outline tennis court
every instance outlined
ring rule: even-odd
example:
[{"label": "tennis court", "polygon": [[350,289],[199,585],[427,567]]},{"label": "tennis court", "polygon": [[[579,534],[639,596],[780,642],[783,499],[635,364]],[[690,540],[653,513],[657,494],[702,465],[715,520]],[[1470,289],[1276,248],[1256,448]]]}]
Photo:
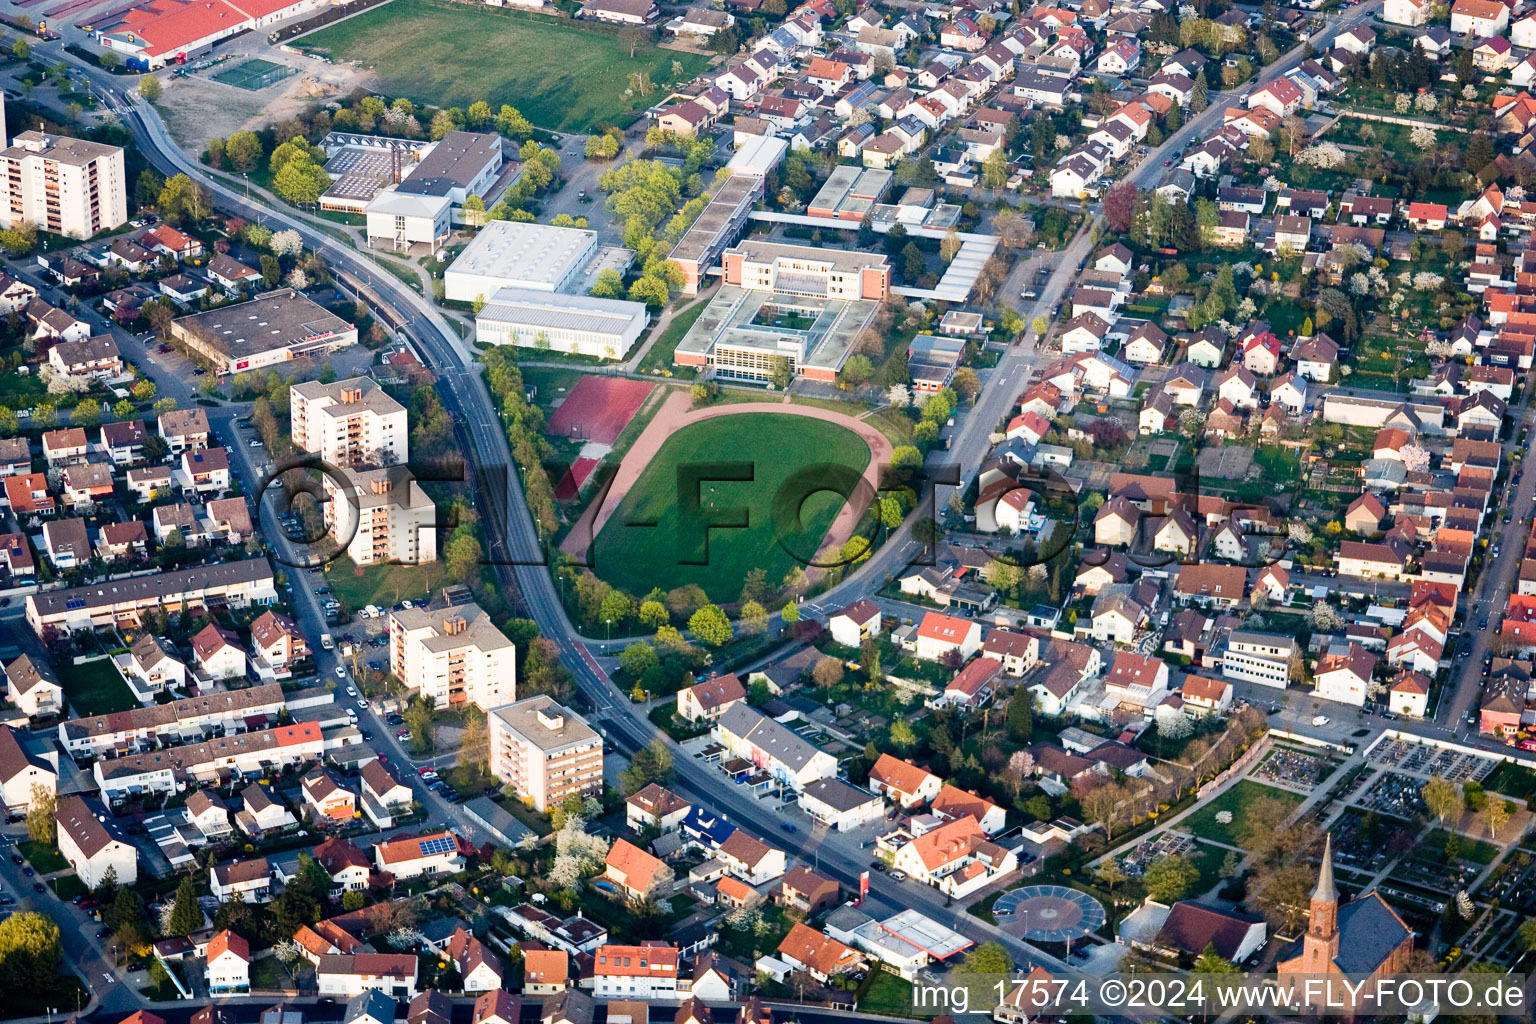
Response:
[{"label": "tennis court", "polygon": [[296,69],[282,64],[262,59],[252,59],[230,68],[215,73],[211,76],[213,80],[249,91],[258,91],[297,73]]}]

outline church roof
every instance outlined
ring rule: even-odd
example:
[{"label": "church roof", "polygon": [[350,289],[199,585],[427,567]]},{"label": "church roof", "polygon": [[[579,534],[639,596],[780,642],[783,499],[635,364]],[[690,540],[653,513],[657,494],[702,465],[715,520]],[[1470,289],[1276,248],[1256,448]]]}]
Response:
[{"label": "church roof", "polygon": [[1331,847],[1331,832],[1325,836],[1325,845],[1317,883],[1311,895],[1312,901],[1337,902],[1338,898],[1337,890],[1334,883],[1333,862]]},{"label": "church roof", "polygon": [[1370,974],[1378,970],[1391,954],[1406,940],[1411,938],[1412,932],[1403,920],[1385,901],[1378,892],[1372,891],[1341,907],[1338,912],[1339,950],[1334,962],[1345,974]]}]

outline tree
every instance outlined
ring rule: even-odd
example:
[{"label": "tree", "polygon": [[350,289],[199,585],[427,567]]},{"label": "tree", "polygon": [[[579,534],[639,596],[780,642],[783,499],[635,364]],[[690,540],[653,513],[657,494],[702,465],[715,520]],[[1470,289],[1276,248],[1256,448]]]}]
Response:
[{"label": "tree", "polygon": [[204,915],[198,904],[191,876],[189,874],[183,876],[178,886],[167,929],[171,935],[186,936],[200,929],[203,925]]},{"label": "tree", "polygon": [[1095,878],[1112,896],[1115,885],[1127,880],[1127,875],[1117,859],[1111,856],[1100,863],[1095,870]]},{"label": "tree", "polygon": [[1204,111],[1208,105],[1208,87],[1203,68],[1196,75],[1191,94],[1190,106],[1197,113]]},{"label": "tree", "polygon": [[661,738],[654,738],[648,745],[637,752],[631,760],[630,766],[621,773],[621,782],[626,795],[632,794],[654,782],[664,782],[671,778],[673,771],[673,763],[670,751]]},{"label": "tree", "polygon": [[890,724],[889,736],[890,742],[900,751],[904,752],[916,745],[916,736],[910,724],[904,718],[897,718]]},{"label": "tree", "polygon": [[660,662],[655,650],[650,644],[644,641],[638,641],[627,645],[620,655],[620,666],[630,679],[638,679]]},{"label": "tree", "polygon": [[1181,854],[1156,858],[1147,867],[1142,879],[1148,896],[1160,903],[1171,903],[1188,895],[1194,885],[1199,881],[1200,873],[1198,867]]},{"label": "tree", "polygon": [[477,194],[471,194],[466,199],[463,205],[463,210],[466,223],[479,228],[485,224],[486,216],[486,208],[483,198]]},{"label": "tree", "polygon": [[1084,794],[1080,801],[1082,811],[1089,821],[1104,828],[1108,839],[1112,842],[1115,830],[1123,818],[1122,802],[1125,796],[1124,790],[1116,783],[1104,783]]},{"label": "tree", "polygon": [[1009,738],[1017,743],[1028,743],[1032,737],[1034,704],[1033,693],[1026,687],[1020,686],[1015,688],[1008,704],[1006,721]]},{"label": "tree", "polygon": [[1006,948],[998,942],[990,941],[978,946],[966,955],[963,964],[963,973],[977,975],[988,975],[1007,976],[1013,973],[1014,963]]},{"label": "tree", "polygon": [[708,604],[695,611],[689,618],[688,627],[693,636],[708,646],[719,647],[729,642],[734,634],[729,618],[720,608],[712,604]]},{"label": "tree", "polygon": [[923,274],[926,264],[925,256],[915,243],[909,241],[902,249],[900,254],[903,262],[904,277],[909,280],[915,280]]},{"label": "tree", "polygon": [[56,843],[57,833],[57,797],[54,789],[35,783],[31,789],[31,796],[26,817],[27,834],[31,840],[51,846]]},{"label": "tree", "polygon": [[234,170],[243,174],[253,171],[265,154],[260,138],[252,131],[239,131],[229,135],[225,145],[225,155]]},{"label": "tree", "polygon": [[1521,924],[1516,934],[1517,942],[1520,948],[1527,952],[1536,951],[1536,918],[1529,918]]},{"label": "tree", "polygon": [[1307,864],[1293,864],[1288,866],[1264,868],[1254,874],[1247,888],[1248,902],[1258,907],[1275,927],[1291,932],[1308,911],[1310,893],[1315,883],[1315,871]]},{"label": "tree", "polygon": [[[138,88],[139,95],[152,103],[159,100],[163,93],[163,87],[159,79],[152,75],[145,75],[139,79]],[[25,46],[19,40],[17,46]]]},{"label": "tree", "polygon": [[843,379],[848,385],[856,387],[866,383],[872,375],[874,368],[870,358],[859,353],[849,358],[844,365],[841,375]]},{"label": "tree", "polygon": [[959,367],[955,372],[952,383],[955,390],[969,401],[975,401],[982,387],[978,374],[972,367]]},{"label": "tree", "polygon": [[1463,809],[1463,797],[1457,785],[1436,774],[1422,787],[1421,795],[1427,808],[1438,819],[1442,826],[1455,824],[1460,819]]},{"label": "tree", "polygon": [[98,400],[87,398],[76,404],[72,411],[71,417],[73,425],[88,428],[99,425],[101,420],[101,408]]},{"label": "tree", "polygon": [[478,708],[471,705],[464,712],[463,727],[460,737],[457,765],[468,772],[471,776],[481,776],[486,773],[488,766],[489,749],[488,726],[485,714]]},{"label": "tree", "polygon": [[606,268],[600,271],[588,295],[595,297],[613,299],[621,299],[626,295],[622,276],[619,271],[613,268]]},{"label": "tree", "polygon": [[1515,809],[1513,804],[1500,798],[1491,798],[1488,802],[1484,815],[1491,839],[1496,839],[1499,832],[1508,822],[1512,816]]},{"label": "tree", "polygon": [[19,222],[13,227],[0,231],[0,247],[11,257],[20,257],[28,255],[36,248],[38,240],[37,230],[31,223]]},{"label": "tree", "polygon": [[427,750],[433,745],[434,737],[433,706],[419,696],[413,698],[407,705],[402,716],[412,738],[412,744],[418,750]]},{"label": "tree", "polygon": [[0,923],[0,986],[14,994],[51,992],[56,990],[58,972],[63,961],[63,952],[60,928],[52,918],[44,914],[26,911],[14,914]]},{"label": "tree", "polygon": [[1197,974],[1218,975],[1227,975],[1240,973],[1237,966],[1219,954],[1216,950],[1213,943],[1207,943],[1193,966],[1193,972]]},{"label": "tree", "polygon": [[1000,148],[995,150],[986,157],[983,163],[982,183],[985,188],[992,189],[1001,189],[1008,183],[1009,171],[1007,157],[1003,150]]},{"label": "tree", "polygon": [[612,160],[618,155],[620,148],[620,140],[611,134],[591,135],[585,145],[585,157],[590,160]]},{"label": "tree", "polygon": [[289,160],[273,176],[273,189],[281,197],[294,205],[318,202],[320,196],[331,184],[330,178],[321,165],[307,158]]},{"label": "tree", "polygon": [[844,672],[844,665],[840,659],[829,656],[825,656],[817,660],[812,670],[812,676],[816,685],[828,693],[829,698],[832,690],[841,682]]},{"label": "tree", "polygon": [[478,575],[480,565],[484,560],[483,547],[475,534],[473,526],[467,522],[457,526],[444,548],[443,557],[447,574],[454,582],[467,583]]},{"label": "tree", "polygon": [[770,359],[770,379],[773,386],[781,390],[788,388],[793,379],[793,373],[790,361],[786,356],[775,356]]},{"label": "tree", "polygon": [[1106,223],[1112,231],[1122,234],[1129,232],[1138,206],[1138,190],[1133,181],[1125,180],[1114,185],[1105,196],[1103,204]]},{"label": "tree", "polygon": [[749,600],[742,603],[739,609],[738,620],[744,633],[751,635],[760,635],[766,633],[769,625],[769,615],[766,609],[759,601]]}]

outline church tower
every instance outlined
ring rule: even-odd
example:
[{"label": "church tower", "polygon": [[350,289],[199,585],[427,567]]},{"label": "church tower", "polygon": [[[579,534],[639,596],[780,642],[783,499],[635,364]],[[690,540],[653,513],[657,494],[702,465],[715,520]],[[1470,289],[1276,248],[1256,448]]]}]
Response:
[{"label": "church tower", "polygon": [[1309,972],[1322,973],[1328,972],[1338,952],[1339,945],[1338,922],[1338,894],[1334,881],[1331,845],[1331,833],[1326,837],[1322,861],[1317,883],[1310,897],[1310,922],[1304,941],[1304,969]]}]

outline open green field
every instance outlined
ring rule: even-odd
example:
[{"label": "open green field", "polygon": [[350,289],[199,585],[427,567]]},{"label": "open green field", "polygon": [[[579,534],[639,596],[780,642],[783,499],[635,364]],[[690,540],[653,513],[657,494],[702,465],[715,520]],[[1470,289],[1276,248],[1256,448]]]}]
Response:
[{"label": "open green field", "polygon": [[[769,584],[777,584],[791,567],[811,558],[844,502],[842,495],[828,491],[807,495],[797,479],[826,483],[836,473],[852,478],[863,472],[872,455],[866,442],[841,426],[791,414],[749,413],[696,422],[671,436],[629,491],[594,542],[592,556],[602,579],[635,595],[697,583],[716,601],[735,601],[748,570],[764,567]],[[685,516],[679,472],[695,472],[705,479],[697,484],[698,509],[690,526],[679,527]],[[722,463],[748,464],[733,471],[752,479],[734,480],[708,479],[727,475]],[[708,530],[703,523],[713,516],[716,525]]]},{"label": "open green field", "polygon": [[[617,123],[628,112],[641,109],[665,95],[668,86],[689,80],[707,65],[707,57],[640,44],[633,58],[621,34],[598,26],[443,0],[394,0],[299,39],[295,46],[342,61],[359,61],[376,69],[379,93],[437,106],[466,108],[477,100],[487,100],[494,109],[511,103],[536,125],[551,129],[585,131],[598,124]],[[626,94],[631,73],[645,72],[657,90],[646,97]],[[681,66],[681,75],[673,76],[674,61]]]},{"label": "open green field", "polygon": [[58,674],[66,699],[78,716],[87,716],[131,709],[141,706],[108,658],[104,658],[77,665],[66,663],[59,665]]},{"label": "open green field", "polygon": [[[1250,804],[1262,797],[1269,797],[1282,801],[1290,808],[1302,802],[1302,795],[1243,779],[1181,821],[1174,827],[1202,838],[1241,847],[1240,837],[1248,830],[1247,813]],[[1225,823],[1217,820],[1217,814],[1224,811],[1232,812],[1232,821]]]},{"label": "open green field", "polygon": [[371,604],[388,609],[403,600],[421,601],[428,599],[443,582],[444,570],[441,561],[417,565],[403,564],[380,564],[361,567],[361,574],[351,558],[344,553],[326,566],[325,580],[338,600],[343,601],[349,611],[356,612]]},{"label": "open green field", "polygon": [[30,840],[24,840],[17,843],[17,848],[27,860],[34,870],[41,874],[48,874],[67,869],[69,864],[53,845]]}]

